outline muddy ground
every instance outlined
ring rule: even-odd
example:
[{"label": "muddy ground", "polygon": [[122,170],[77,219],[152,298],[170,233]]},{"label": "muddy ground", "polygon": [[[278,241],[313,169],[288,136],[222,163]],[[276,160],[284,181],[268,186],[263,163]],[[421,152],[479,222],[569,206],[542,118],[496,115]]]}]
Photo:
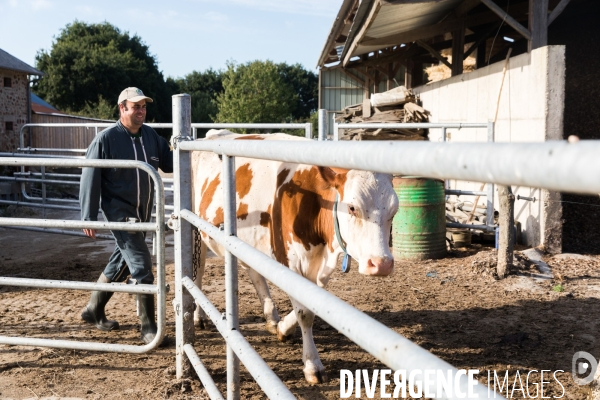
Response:
[{"label": "muddy ground", "polygon": [[[458,249],[442,260],[418,262],[396,261],[394,276],[378,279],[361,277],[355,269],[347,274],[335,272],[328,288],[334,294],[458,368],[480,369],[480,382],[487,384],[487,370],[494,370],[503,375],[508,370],[513,383],[517,373],[524,375],[531,370],[565,370],[555,375],[564,387],[566,399],[585,399],[589,393],[589,388],[574,385],[570,370],[573,353],[582,350],[600,356],[598,325],[600,310],[600,258],[593,256],[574,258],[546,258],[554,273],[554,280],[534,280],[538,269],[521,258],[507,279],[498,282],[493,275],[495,252],[489,245],[476,244],[468,248]],[[175,340],[169,340],[164,347],[145,355],[129,355],[32,347],[0,345],[0,399],[12,398],[161,399],[208,399],[198,380],[178,381],[175,376]],[[0,335],[140,344],[134,300],[129,294],[116,293],[106,309],[109,317],[120,321],[121,330],[107,333],[96,330],[80,321],[80,310],[88,301],[89,292],[11,287],[0,287]],[[315,342],[330,378],[326,384],[311,386],[304,381],[301,362],[302,346],[299,329],[291,342],[280,343],[264,330],[259,302],[245,273],[240,271],[240,319],[242,331],[279,377],[301,399],[336,399],[340,397],[340,369],[382,369],[383,365],[319,318],[314,325]],[[0,276],[87,281],[95,281],[103,269],[113,246],[111,242],[77,237],[0,228]],[[212,324],[205,331],[197,331],[195,347],[224,394],[226,378],[224,342]],[[219,310],[224,308],[223,261],[217,258],[209,258],[204,290]],[[242,369],[242,399],[266,398],[246,370]],[[292,310],[283,292],[273,287],[272,293],[282,315]],[[174,321],[170,292],[167,301],[167,334],[174,339]],[[551,384],[545,384],[544,396],[561,397],[563,388],[550,377]],[[167,282],[174,287],[172,247],[167,249]],[[529,385],[532,397],[541,377],[533,373]],[[517,391],[512,396],[522,398],[524,393]]]}]

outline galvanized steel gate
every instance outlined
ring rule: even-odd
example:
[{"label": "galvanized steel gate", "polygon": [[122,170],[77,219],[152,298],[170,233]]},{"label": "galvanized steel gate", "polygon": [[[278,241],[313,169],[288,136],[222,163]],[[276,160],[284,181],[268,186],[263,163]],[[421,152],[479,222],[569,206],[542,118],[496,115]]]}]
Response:
[{"label": "galvanized steel gate", "polygon": [[[452,366],[278,263],[235,237],[235,157],[240,156],[307,164],[445,179],[454,179],[534,187],[566,192],[595,194],[600,192],[597,174],[600,170],[600,142],[577,143],[555,142],[521,144],[499,143],[471,143],[465,144],[398,142],[375,143],[325,142],[294,142],[294,148],[283,142],[223,141],[191,142],[190,99],[188,95],[176,95],[174,99],[174,144],[175,149],[174,210],[170,224],[175,231],[175,291],[177,376],[181,377],[185,371],[186,359],[190,361],[212,398],[223,398],[193,347],[193,304],[195,298],[227,341],[227,398],[239,399],[239,360],[243,362],[262,389],[270,398],[294,398],[291,393],[238,331],[237,300],[237,257],[266,278],[311,309],[314,313],[394,370],[435,369],[458,371]],[[134,293],[151,293],[159,295],[159,332],[154,342],[145,346],[132,346],[25,338],[0,337],[0,343],[91,350],[141,353],[155,348],[164,333],[164,246],[158,245],[158,285],[123,285],[27,280],[19,278],[0,278],[0,284],[91,290],[98,289]],[[222,155],[225,196],[225,229],[221,231],[191,212],[190,150],[212,151]],[[226,312],[222,315],[192,282],[192,225],[200,229],[226,248]],[[162,193],[162,183],[157,173],[144,163],[128,161],[112,162],[85,160],[25,160],[0,158],[0,165],[40,165],[143,168],[155,179],[156,193]],[[164,240],[164,224],[137,224],[72,221],[23,220],[16,221],[22,226],[64,226],[72,228],[155,230],[160,240]],[[475,385],[475,394],[488,399],[492,392],[482,385]],[[15,225],[15,219],[0,218],[0,226]],[[157,204],[157,220],[162,222],[164,216],[161,205]],[[463,376],[459,387],[467,394],[467,379]]]}]

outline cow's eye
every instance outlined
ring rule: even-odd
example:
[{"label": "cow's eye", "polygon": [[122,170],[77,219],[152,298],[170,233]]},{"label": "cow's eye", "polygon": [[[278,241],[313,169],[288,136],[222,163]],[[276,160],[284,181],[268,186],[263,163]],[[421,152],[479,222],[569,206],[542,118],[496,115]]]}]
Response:
[{"label": "cow's eye", "polygon": [[356,210],[354,206],[353,205],[349,205],[348,208],[348,210],[350,214],[355,216],[356,214]]}]

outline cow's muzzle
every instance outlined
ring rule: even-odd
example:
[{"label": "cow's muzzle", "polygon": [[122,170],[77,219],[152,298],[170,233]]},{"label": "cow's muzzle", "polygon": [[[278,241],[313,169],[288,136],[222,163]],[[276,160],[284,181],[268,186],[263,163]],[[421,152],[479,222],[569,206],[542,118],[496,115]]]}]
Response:
[{"label": "cow's muzzle", "polygon": [[366,270],[364,273],[365,275],[378,276],[386,276],[392,273],[394,266],[394,261],[393,257],[373,257],[368,260]]}]

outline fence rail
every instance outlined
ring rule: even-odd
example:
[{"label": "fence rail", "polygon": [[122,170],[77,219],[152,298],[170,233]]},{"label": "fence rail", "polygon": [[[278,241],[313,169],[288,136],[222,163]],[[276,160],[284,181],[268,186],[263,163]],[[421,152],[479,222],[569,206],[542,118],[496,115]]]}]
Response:
[{"label": "fence rail", "polygon": [[[153,341],[143,346],[47,339],[27,337],[14,337],[0,336],[0,344],[37,346],[81,350],[133,353],[138,354],[147,352],[156,348],[164,337],[166,314],[166,297],[164,241],[165,223],[136,223],[69,220],[52,220],[24,218],[11,218],[1,217],[0,226],[7,227],[66,228],[83,229],[142,231],[155,231],[158,243],[156,247],[157,279],[157,285],[139,285],[109,284],[67,281],[47,280],[11,277],[0,277],[0,285],[45,288],[88,290],[100,290],[133,293],[149,293],[157,295],[157,332]],[[138,168],[144,170],[154,181],[157,221],[164,221],[164,203],[163,184],[159,174],[154,168],[144,162],[119,160],[82,160],[47,158],[46,159],[0,158],[0,165],[9,166],[33,166],[115,168]]]}]

